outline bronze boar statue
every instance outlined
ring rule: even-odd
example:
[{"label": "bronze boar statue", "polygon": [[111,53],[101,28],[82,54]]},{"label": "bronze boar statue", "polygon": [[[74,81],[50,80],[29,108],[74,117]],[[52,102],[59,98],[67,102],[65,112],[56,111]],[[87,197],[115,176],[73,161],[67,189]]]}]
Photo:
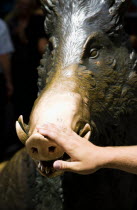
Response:
[{"label": "bronze boar statue", "polygon": [[0,209],[13,210],[17,209],[30,210],[88,210],[125,209],[132,210],[137,209],[137,176],[117,170],[107,169],[102,169],[91,175],[84,176],[71,173],[60,174],[52,167],[54,160],[58,159],[69,160],[68,154],[64,153],[63,149],[38,133],[36,127],[42,125],[47,121],[64,127],[72,129],[81,136],[100,146],[117,145],[137,145],[137,57],[128,40],[123,28],[123,19],[129,0],[41,0],[43,7],[46,12],[45,22],[44,24],[46,32],[49,36],[49,43],[38,68],[39,77],[38,79],[39,93],[31,113],[29,123],[25,124],[21,115],[16,124],[17,133],[19,138],[25,145],[25,149],[20,150],[11,160],[1,165],[0,192]]}]

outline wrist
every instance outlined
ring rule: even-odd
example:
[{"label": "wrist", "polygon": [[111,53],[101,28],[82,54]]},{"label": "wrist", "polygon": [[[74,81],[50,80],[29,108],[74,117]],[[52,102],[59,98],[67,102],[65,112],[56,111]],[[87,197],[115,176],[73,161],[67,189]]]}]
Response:
[{"label": "wrist", "polygon": [[105,168],[112,168],[113,163],[115,158],[115,154],[113,150],[115,149],[111,147],[98,147],[98,151],[97,164],[98,169]]}]

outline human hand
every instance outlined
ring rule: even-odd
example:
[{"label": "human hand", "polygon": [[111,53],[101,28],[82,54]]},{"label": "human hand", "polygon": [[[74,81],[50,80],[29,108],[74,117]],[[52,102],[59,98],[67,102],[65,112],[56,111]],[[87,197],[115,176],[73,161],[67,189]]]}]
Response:
[{"label": "human hand", "polygon": [[56,142],[56,144],[60,145],[64,150],[70,157],[70,161],[68,162],[69,161],[56,160],[53,165],[53,167],[57,170],[70,171],[81,174],[88,174],[92,173],[96,171],[100,168],[102,161],[101,154],[103,154],[103,148],[94,145],[86,139],[81,137],[74,132],[73,130],[69,129],[64,129],[60,127],[50,123],[46,123],[43,127],[37,127],[38,132],[42,135],[43,135],[47,137],[52,141]]}]

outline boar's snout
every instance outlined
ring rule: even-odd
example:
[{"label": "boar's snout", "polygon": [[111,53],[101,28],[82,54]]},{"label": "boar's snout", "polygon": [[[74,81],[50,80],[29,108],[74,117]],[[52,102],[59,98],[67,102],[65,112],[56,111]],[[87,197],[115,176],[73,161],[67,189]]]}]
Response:
[{"label": "boar's snout", "polygon": [[55,159],[60,158],[63,154],[64,153],[62,149],[54,143],[46,138],[45,138],[41,135],[38,133],[34,134],[32,134],[26,142],[26,147],[29,154],[34,160],[48,161],[53,160],[53,156],[54,158]]}]

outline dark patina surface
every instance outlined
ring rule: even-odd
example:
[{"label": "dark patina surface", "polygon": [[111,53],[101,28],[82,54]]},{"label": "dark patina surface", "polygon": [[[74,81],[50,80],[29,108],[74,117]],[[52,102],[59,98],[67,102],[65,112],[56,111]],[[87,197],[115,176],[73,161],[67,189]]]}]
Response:
[{"label": "dark patina surface", "polygon": [[24,149],[18,152],[1,170],[0,193],[1,191],[0,207],[7,209],[14,209],[59,210],[108,209],[137,209],[137,176],[116,170],[108,169],[103,169],[91,175],[85,176],[70,173],[66,173],[59,176],[57,172],[53,170],[52,166],[53,160],[62,158],[66,159],[68,158],[62,149],[45,138],[37,133],[36,126],[44,124],[47,121],[60,125],[64,128],[71,128],[81,136],[85,136],[94,143],[101,146],[116,145],[133,145],[137,143],[137,58],[134,51],[131,47],[126,34],[123,29],[123,17],[129,0],[66,0],[41,0],[46,13],[45,22],[45,29],[50,38],[45,53],[38,69],[39,77],[38,81],[39,91],[39,95],[33,107],[28,125],[23,122],[22,115],[17,122],[17,133],[21,141],[25,144],[28,154]]}]

